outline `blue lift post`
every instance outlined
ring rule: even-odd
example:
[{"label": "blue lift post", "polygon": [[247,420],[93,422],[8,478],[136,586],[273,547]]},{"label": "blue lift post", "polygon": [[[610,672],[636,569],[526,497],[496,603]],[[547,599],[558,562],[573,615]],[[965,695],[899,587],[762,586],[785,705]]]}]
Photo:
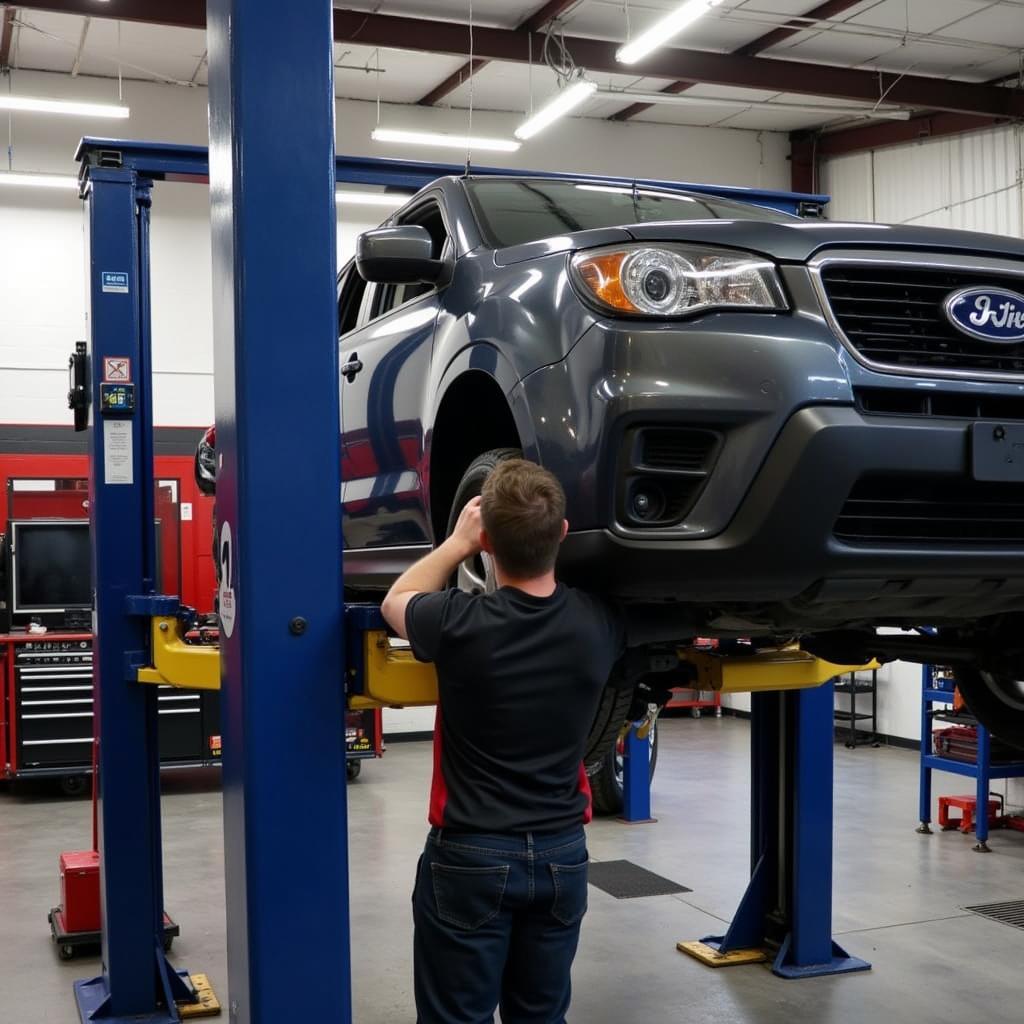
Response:
[{"label": "blue lift post", "polygon": [[289,6],[286,18],[278,0],[208,0],[210,173],[213,266],[218,542],[222,581],[220,592],[224,802],[229,993],[232,1024],[272,1024],[302,1020],[351,1021],[344,675],[344,654],[336,269],[335,145],[331,0],[310,0]]},{"label": "blue lift post", "polygon": [[619,820],[628,824],[657,823],[651,812],[651,788],[650,765],[652,733],[639,735],[643,722],[631,723],[623,741],[623,812]]},{"label": "blue lift post", "polygon": [[81,1019],[159,1024],[178,1020],[173,1002],[192,999],[192,991],[168,964],[163,949],[163,911],[156,689],[133,684],[135,669],[146,662],[149,620],[163,605],[154,592],[156,561],[150,372],[148,235],[150,183],[133,170],[87,167],[82,171],[90,244],[90,506],[94,580],[96,589],[95,703],[99,732],[99,838],[100,842],[103,974],[74,986]]},{"label": "blue lift post", "polygon": [[814,689],[753,693],[751,719],[751,880],[727,934],[701,940],[722,954],[768,948],[774,952],[773,973],[783,978],[802,978],[869,970],[870,963],[848,955],[832,938],[833,746],[834,690],[831,681]]}]

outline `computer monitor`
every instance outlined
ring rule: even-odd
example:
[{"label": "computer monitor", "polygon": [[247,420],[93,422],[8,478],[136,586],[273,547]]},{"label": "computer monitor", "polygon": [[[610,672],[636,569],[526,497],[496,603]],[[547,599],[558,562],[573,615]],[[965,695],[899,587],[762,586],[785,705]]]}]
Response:
[{"label": "computer monitor", "polygon": [[89,521],[49,520],[11,521],[10,549],[11,553],[11,612],[15,615],[52,614],[92,608],[91,558],[89,528]]}]

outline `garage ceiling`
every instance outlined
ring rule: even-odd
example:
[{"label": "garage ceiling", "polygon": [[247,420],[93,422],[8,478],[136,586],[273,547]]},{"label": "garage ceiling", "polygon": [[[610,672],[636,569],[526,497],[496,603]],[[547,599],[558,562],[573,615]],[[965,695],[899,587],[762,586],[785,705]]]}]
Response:
[{"label": "garage ceiling", "polygon": [[[473,103],[477,109],[521,112],[546,99],[556,89],[557,77],[542,61],[543,32],[552,28],[569,39],[569,51],[602,89],[685,92],[689,100],[742,100],[752,102],[851,106],[850,89],[867,93],[859,102],[896,99],[915,110],[928,109],[929,85],[905,93],[921,76],[934,79],[935,107],[961,112],[977,110],[952,94],[947,101],[940,81],[985,84],[1019,75],[1024,49],[1024,0],[725,0],[658,54],[657,66],[646,61],[647,76],[617,72],[588,63],[592,39],[620,44],[678,4],[672,0],[472,0],[480,53],[514,51],[521,59],[477,60],[469,75],[467,30],[452,37],[452,23],[467,23],[471,0],[344,0],[335,4],[342,36],[335,47],[337,97],[408,104],[426,102],[461,110]],[[170,82],[186,87],[206,85],[205,40],[203,29],[144,23],[145,18],[201,26],[204,4],[195,0],[110,0],[46,0],[7,8],[7,30],[0,35],[0,65],[6,48],[10,67],[114,77],[120,68],[126,78]],[[708,125],[776,131],[844,127],[864,121],[812,111],[690,103],[684,106],[634,104],[629,98],[597,98],[581,110],[582,117],[627,119],[671,125]],[[790,88],[747,88],[734,84],[733,69],[768,68],[757,84],[773,79],[781,61],[810,64],[806,74],[779,78]],[[664,70],[703,68],[701,53],[737,56],[713,75],[691,72],[693,77],[718,77],[714,84],[678,80]],[[1023,103],[1019,109],[990,110],[992,90],[976,89],[983,112],[999,116],[1024,113],[1024,98],[1004,88],[996,99]],[[415,49],[390,48],[396,38],[389,15],[420,21],[401,42]],[[828,68],[858,69],[862,75],[841,79]],[[805,78],[808,92],[792,92]],[[489,36],[487,28],[506,30]]]}]

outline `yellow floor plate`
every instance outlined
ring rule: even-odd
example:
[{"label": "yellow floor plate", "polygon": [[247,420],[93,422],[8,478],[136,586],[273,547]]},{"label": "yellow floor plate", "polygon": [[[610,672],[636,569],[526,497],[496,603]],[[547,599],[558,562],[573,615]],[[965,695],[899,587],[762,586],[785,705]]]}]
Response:
[{"label": "yellow floor plate", "polygon": [[705,965],[718,968],[746,964],[767,962],[768,957],[764,951],[755,949],[734,951],[724,954],[700,941],[679,942],[676,949],[693,957]]},{"label": "yellow floor plate", "polygon": [[199,1003],[178,1003],[178,1012],[182,1019],[188,1019],[217,1016],[221,1014],[221,1006],[205,974],[192,974],[189,979],[199,999]]}]

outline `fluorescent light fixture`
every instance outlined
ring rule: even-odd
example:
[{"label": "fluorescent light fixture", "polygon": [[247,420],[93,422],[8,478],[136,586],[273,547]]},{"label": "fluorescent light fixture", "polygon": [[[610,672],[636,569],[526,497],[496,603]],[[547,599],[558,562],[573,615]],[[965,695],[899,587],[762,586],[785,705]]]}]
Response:
[{"label": "fluorescent light fixture", "polygon": [[338,190],[335,194],[336,202],[340,204],[385,207],[395,209],[404,203],[412,194],[343,190]]},{"label": "fluorescent light fixture", "polygon": [[61,189],[78,189],[79,185],[78,179],[72,176],[35,173],[0,172],[0,186],[16,186]]},{"label": "fluorescent light fixture", "polygon": [[516,129],[514,133],[517,138],[524,140],[529,139],[586,101],[597,89],[596,83],[580,80],[572,85],[562,89],[548,102]]},{"label": "fluorescent light fixture", "polygon": [[376,142],[391,142],[415,145],[450,147],[465,150],[469,149],[505,152],[516,152],[520,147],[520,143],[510,140],[487,137],[453,135],[439,132],[423,132],[381,128],[375,128],[370,137]]},{"label": "fluorescent light fixture", "polygon": [[883,120],[909,120],[910,110],[889,107],[883,108],[796,103],[711,97],[699,97],[658,92],[648,92],[628,90],[598,89],[596,95],[602,99],[613,99],[621,102],[661,104],[683,106],[785,111],[840,116],[855,116]]},{"label": "fluorescent light fixture", "polygon": [[620,63],[633,64],[641,60],[657,48],[666,44],[669,40],[706,14],[710,9],[720,4],[723,0],[687,0],[676,9],[657,21],[644,32],[620,48],[616,53],[616,58]]},{"label": "fluorescent light fixture", "polygon": [[119,105],[49,99],[8,95],[0,95],[0,110],[5,110],[74,115],[106,118],[125,119],[129,117],[130,111],[128,107]]}]

